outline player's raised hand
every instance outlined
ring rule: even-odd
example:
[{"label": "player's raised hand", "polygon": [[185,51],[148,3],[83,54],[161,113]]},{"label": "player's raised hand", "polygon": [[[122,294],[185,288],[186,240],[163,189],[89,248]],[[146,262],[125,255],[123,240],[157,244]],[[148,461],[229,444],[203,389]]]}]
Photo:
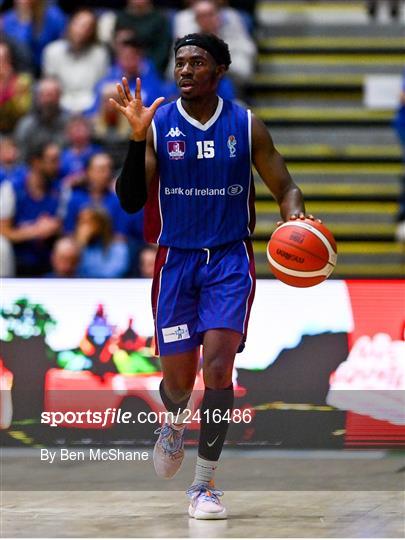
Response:
[{"label": "player's raised hand", "polygon": [[145,107],[142,102],[141,91],[141,79],[137,78],[136,83],[135,96],[132,96],[127,79],[123,76],[121,85],[118,82],[116,86],[119,97],[119,102],[111,97],[109,102],[128,119],[132,132],[131,138],[136,141],[141,141],[146,139],[147,131],[152,121],[154,115],[157,109],[165,99],[164,97],[157,98],[150,107]]}]

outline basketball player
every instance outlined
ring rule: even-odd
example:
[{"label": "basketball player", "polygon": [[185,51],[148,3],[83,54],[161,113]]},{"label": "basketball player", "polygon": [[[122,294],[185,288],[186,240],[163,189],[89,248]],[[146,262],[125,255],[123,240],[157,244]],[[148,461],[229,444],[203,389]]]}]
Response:
[{"label": "basketball player", "polygon": [[234,399],[232,373],[236,352],[243,350],[255,288],[255,274],[251,237],[255,223],[252,163],[278,202],[283,220],[306,218],[302,193],[292,180],[264,124],[243,107],[217,97],[217,86],[231,62],[228,46],[214,35],[190,34],[175,43],[175,77],[181,96],[178,100],[159,108],[165,98],[159,98],[149,108],[142,105],[140,79],[132,96],[126,78],[117,87],[120,102],[111,100],[117,110],[126,116],[132,132],[128,153],[116,185],[116,190],[122,206],[128,212],[136,212],[145,205],[145,234],[147,242],[159,244],[152,288],[152,306],[155,323],[157,352],[160,356],[163,378],[160,387],[161,398],[167,410],[179,415],[175,422],[163,424],[154,451],[154,466],[159,477],[170,478],[178,471],[184,455],[183,442],[187,405],[195,381],[202,344],[205,391],[201,407],[200,435],[195,477],[187,493],[190,497],[189,516],[199,519],[224,519],[228,514],[218,498],[223,494],[214,488],[214,475],[228,428],[227,411],[232,410]]}]

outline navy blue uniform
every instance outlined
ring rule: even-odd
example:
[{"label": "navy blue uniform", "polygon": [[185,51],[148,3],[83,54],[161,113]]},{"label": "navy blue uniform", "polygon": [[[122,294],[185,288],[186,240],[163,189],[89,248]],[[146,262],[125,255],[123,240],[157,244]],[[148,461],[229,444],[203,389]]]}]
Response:
[{"label": "navy blue uniform", "polygon": [[154,143],[158,161],[159,177],[150,188],[145,211],[145,237],[148,242],[159,244],[152,294],[152,300],[156,329],[157,352],[163,356],[192,349],[201,344],[204,331],[215,328],[229,328],[245,335],[255,287],[253,254],[250,239],[255,224],[254,203],[254,187],[251,166],[251,112],[231,102],[219,98],[217,109],[209,121],[203,125],[188,115],[179,100],[157,110],[153,123]]}]

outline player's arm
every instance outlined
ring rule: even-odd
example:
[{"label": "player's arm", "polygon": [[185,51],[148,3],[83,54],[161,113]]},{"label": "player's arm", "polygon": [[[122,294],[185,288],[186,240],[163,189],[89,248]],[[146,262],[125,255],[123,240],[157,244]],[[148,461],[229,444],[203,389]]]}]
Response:
[{"label": "player's arm", "polygon": [[126,156],[123,167],[117,179],[115,187],[116,193],[120,201],[121,206],[127,213],[135,213],[141,209],[146,203],[149,186],[157,174],[157,160],[153,142],[153,132],[150,126],[144,141],[138,141],[130,140]]},{"label": "player's arm", "polygon": [[130,142],[122,170],[117,180],[115,189],[123,209],[129,213],[134,213],[140,210],[146,204],[148,187],[157,173],[157,160],[154,148],[151,122],[158,106],[164,101],[163,97],[159,98],[149,107],[143,106],[141,95],[141,80],[137,78],[135,97],[131,95],[127,79],[123,77],[122,85],[116,84],[120,102],[114,99],[110,100],[117,110],[126,117],[131,129]]},{"label": "player's arm", "polygon": [[[276,149],[269,133],[264,123],[252,114],[252,160],[254,165],[263,181],[272,193],[280,207],[280,214],[284,221],[292,219],[305,217],[305,207],[302,193],[291,177],[286,166],[283,158]],[[314,216],[306,216],[312,219]]]}]

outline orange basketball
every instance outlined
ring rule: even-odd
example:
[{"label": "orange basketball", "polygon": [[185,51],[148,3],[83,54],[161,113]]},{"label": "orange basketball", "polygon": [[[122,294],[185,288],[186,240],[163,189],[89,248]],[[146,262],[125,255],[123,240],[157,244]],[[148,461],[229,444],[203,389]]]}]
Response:
[{"label": "orange basketball", "polygon": [[309,287],[320,283],[329,277],[333,271],[337,261],[337,249],[335,240],[332,234],[325,225],[309,219],[298,219],[285,222],[274,231],[267,246],[267,257],[273,274],[284,283],[296,287]]}]

